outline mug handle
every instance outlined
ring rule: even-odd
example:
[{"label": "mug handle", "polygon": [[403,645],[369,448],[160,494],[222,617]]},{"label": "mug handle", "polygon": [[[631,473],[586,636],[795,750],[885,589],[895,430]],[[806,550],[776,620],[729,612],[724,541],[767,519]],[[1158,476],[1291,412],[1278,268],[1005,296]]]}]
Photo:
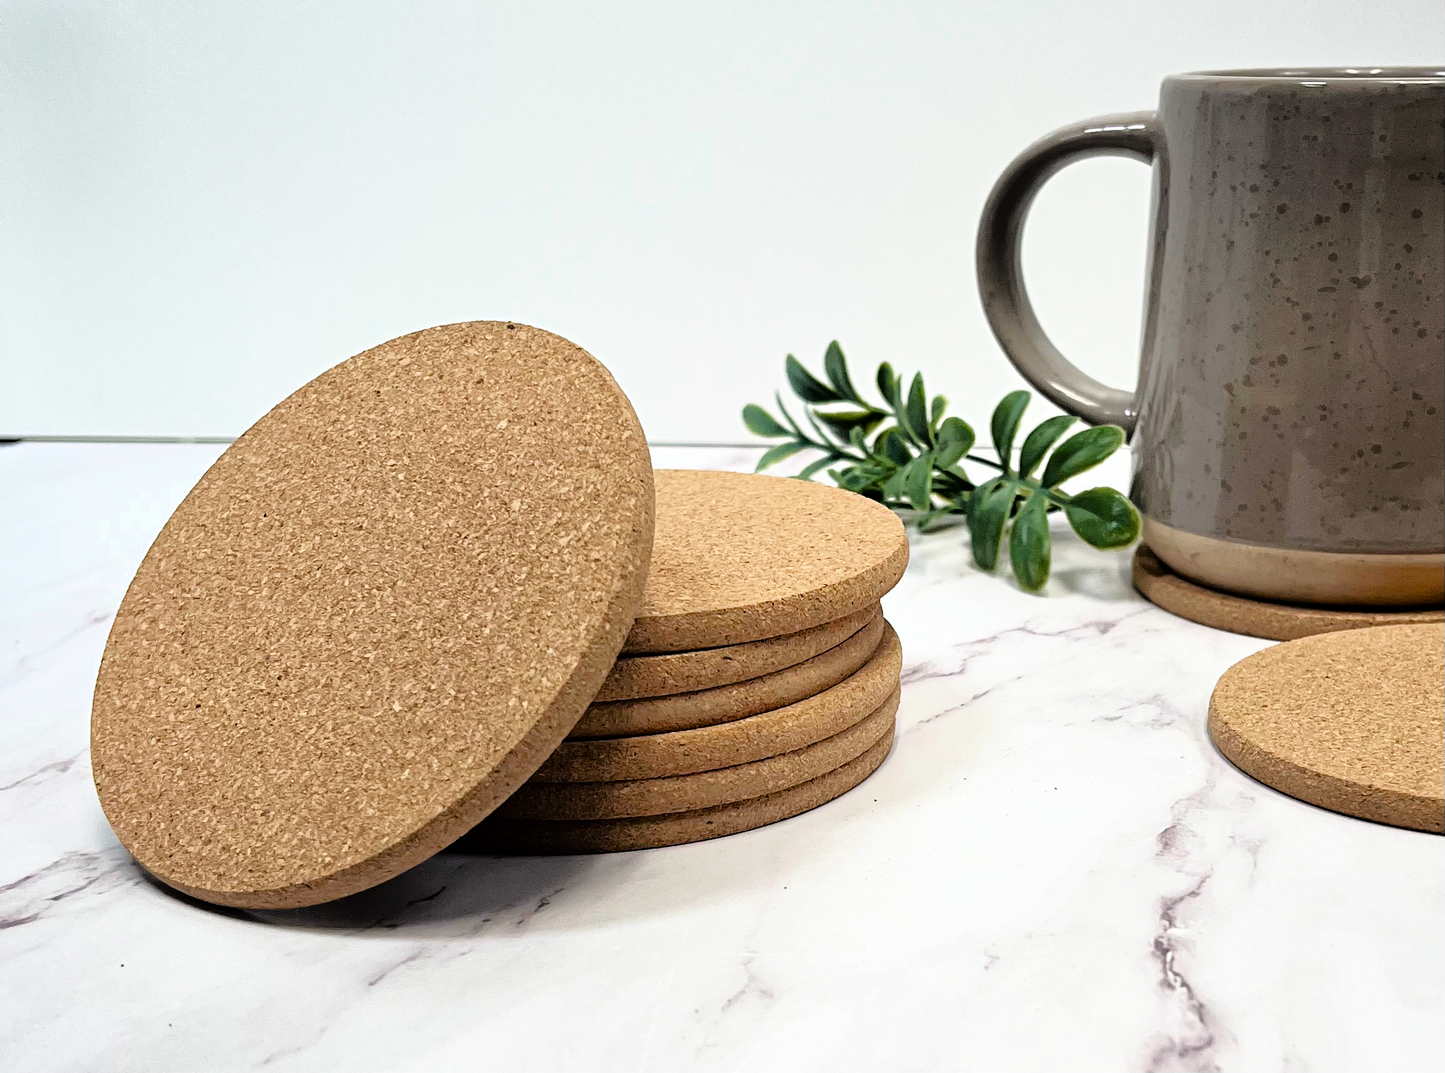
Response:
[{"label": "mug handle", "polygon": [[1060,129],[1040,139],[1019,155],[999,178],[988,198],[978,231],[976,254],[978,280],[984,311],[1000,346],[1025,379],[1058,407],[1093,424],[1116,424],[1132,434],[1137,412],[1135,393],[1106,386],[1081,371],[1058,351],[1039,324],[1024,284],[1021,261],[1021,240],[1024,223],[1034,198],[1047,180],[1066,165],[1082,158],[1103,155],[1129,156],[1151,164],[1160,150],[1156,112],[1146,111],[1102,116]]}]

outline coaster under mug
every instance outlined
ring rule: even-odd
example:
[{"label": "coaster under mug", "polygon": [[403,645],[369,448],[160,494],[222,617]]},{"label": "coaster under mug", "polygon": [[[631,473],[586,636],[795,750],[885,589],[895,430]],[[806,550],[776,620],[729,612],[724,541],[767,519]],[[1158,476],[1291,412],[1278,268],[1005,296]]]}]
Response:
[{"label": "coaster under mug", "polygon": [[1133,586],[1149,601],[1180,617],[1221,630],[1283,641],[1336,631],[1390,625],[1445,622],[1445,608],[1401,610],[1362,610],[1281,604],[1235,595],[1201,586],[1173,572],[1142,542],[1135,552],[1132,569]]}]

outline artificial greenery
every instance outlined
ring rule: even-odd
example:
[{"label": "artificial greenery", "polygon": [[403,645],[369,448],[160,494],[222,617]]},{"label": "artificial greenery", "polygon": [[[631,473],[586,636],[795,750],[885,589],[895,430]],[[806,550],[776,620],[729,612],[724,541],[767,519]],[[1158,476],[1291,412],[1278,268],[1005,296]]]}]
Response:
[{"label": "artificial greenery", "polygon": [[[994,571],[1006,533],[1011,566],[1020,586],[1029,591],[1042,590],[1050,574],[1051,548],[1047,514],[1061,509],[1079,537],[1100,550],[1126,547],[1138,537],[1140,516],[1125,495],[1108,486],[1067,494],[1059,486],[1111,456],[1126,441],[1123,430],[1114,425],[1092,426],[1059,442],[1076,419],[1070,416],[1049,417],[1027,434],[1013,466],[1013,444],[1031,393],[1020,390],[1006,395],[993,412],[990,429],[997,459],[971,454],[976,438],[973,428],[956,416],[945,416],[947,402],[941,395],[928,399],[921,373],[914,376],[905,396],[902,382],[888,362],[880,365],[875,380],[884,404],[875,406],[854,388],[841,347],[836,341],[828,346],[824,359],[825,382],[812,375],[792,354],[785,359],[789,386],[802,402],[808,433],[776,395],[781,422],[757,404],[745,406],[742,417],[748,429],[759,436],[783,440],[763,454],[758,471],[803,451],[820,453],[796,476],[808,480],[825,468],[839,487],[864,495],[901,512],[915,512],[919,529],[934,528],[950,515],[966,519],[973,557],[980,569]],[[962,467],[967,462],[994,469],[997,473],[976,485]]]}]

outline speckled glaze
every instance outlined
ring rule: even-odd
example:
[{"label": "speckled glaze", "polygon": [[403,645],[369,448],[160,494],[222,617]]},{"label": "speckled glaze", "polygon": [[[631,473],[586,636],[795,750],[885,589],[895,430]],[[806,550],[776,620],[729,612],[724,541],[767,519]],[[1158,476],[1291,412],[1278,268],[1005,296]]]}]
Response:
[{"label": "speckled glaze", "polygon": [[1149,518],[1191,533],[1253,543],[1321,551],[1429,552],[1445,549],[1445,217],[1445,82],[1334,78],[1263,78],[1184,75],[1164,81],[1158,123],[1164,139],[1153,287],[1133,444],[1138,467],[1131,494]]},{"label": "speckled glaze", "polygon": [[[979,267],[985,307],[1004,348],[1029,380],[1066,410],[1130,428],[1137,470],[1131,494],[1150,524],[1205,539],[1306,552],[1404,554],[1445,552],[1445,80],[1437,69],[1206,72],[1166,78],[1158,112],[1107,117],[1054,133],[1027,151],[999,181],[980,229]],[[1154,161],[1155,213],[1139,386],[1133,395],[1098,385],[1068,364],[1038,329],[1017,273],[1017,234],[1029,201],[1047,175],[1080,156],[1113,152]]]}]

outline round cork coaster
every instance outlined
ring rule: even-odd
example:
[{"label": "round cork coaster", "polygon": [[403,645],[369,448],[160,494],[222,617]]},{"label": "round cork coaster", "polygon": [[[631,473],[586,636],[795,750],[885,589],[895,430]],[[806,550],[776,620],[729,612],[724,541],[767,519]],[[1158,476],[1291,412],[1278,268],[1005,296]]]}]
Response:
[{"label": "round cork coaster", "polygon": [[648,450],[633,410],[607,370],[580,348],[548,332],[509,323],[468,323],[429,329],[382,344],[325,372],[274,408],[222,455],[176,510],[146,555],[113,622],[92,708],[92,756],[99,801],[121,842],[155,877],[199,899],[240,907],[285,908],[324,902],[374,885],[425,859],[473,826],[527,779],[579,719],[616,657],[641,601],[652,536],[653,494]]},{"label": "round cork coaster", "polygon": [[666,733],[619,738],[563,742],[533,776],[533,782],[591,782],[657,778],[720,769],[763,759],[808,746],[849,728],[877,709],[899,685],[902,662],[901,646],[892,628],[885,623],[884,636],[874,654],[860,670],[827,690],[790,705],[718,725]]},{"label": "round cork coaster", "polygon": [[467,840],[466,849],[521,855],[543,855],[625,851],[669,846],[712,839],[768,825],[818,807],[856,787],[881,765],[891,750],[894,736],[888,732],[863,754],[831,772],[798,785],[754,799],[696,811],[622,819],[582,821],[540,821],[492,819],[478,827]]},{"label": "round cork coaster", "polygon": [[1411,625],[1370,628],[1312,636],[1263,650],[1236,664],[1218,681],[1209,706],[1209,731],[1220,751],[1244,772],[1284,793],[1336,812],[1403,827],[1445,834],[1445,625]]},{"label": "round cork coaster", "polygon": [[756,678],[713,689],[675,695],[593,704],[569,735],[569,740],[625,737],[685,730],[728,722],[789,705],[826,690],[859,670],[876,651],[883,634],[884,623],[880,610],[872,622],[834,648],[800,664]]},{"label": "round cork coaster", "polygon": [[626,654],[691,651],[783,636],[833,621],[874,604],[899,581],[908,562],[908,545],[902,522],[883,505],[839,488],[788,478],[728,472],[665,470],[656,472],[657,512],[656,539],[642,607],[623,648]]},{"label": "round cork coaster", "polygon": [[1132,578],[1135,588],[1152,603],[1183,618],[1221,630],[1276,640],[1290,640],[1328,632],[1388,625],[1445,622],[1445,609],[1399,611],[1334,609],[1273,603],[1231,594],[1201,586],[1174,573],[1145,545],[1139,544],[1133,559]]},{"label": "round cork coaster", "polygon": [[789,668],[837,646],[881,615],[881,607],[875,605],[822,625],[779,637],[696,651],[619,657],[594,701],[600,702],[655,697],[715,688]]},{"label": "round cork coaster", "polygon": [[794,786],[822,775],[857,757],[886,734],[892,734],[900,694],[897,688],[881,707],[856,725],[818,743],[774,757],[722,769],[688,775],[649,779],[586,783],[526,783],[493,814],[499,818],[543,820],[586,820],[654,815],[712,807],[758,797]]}]

